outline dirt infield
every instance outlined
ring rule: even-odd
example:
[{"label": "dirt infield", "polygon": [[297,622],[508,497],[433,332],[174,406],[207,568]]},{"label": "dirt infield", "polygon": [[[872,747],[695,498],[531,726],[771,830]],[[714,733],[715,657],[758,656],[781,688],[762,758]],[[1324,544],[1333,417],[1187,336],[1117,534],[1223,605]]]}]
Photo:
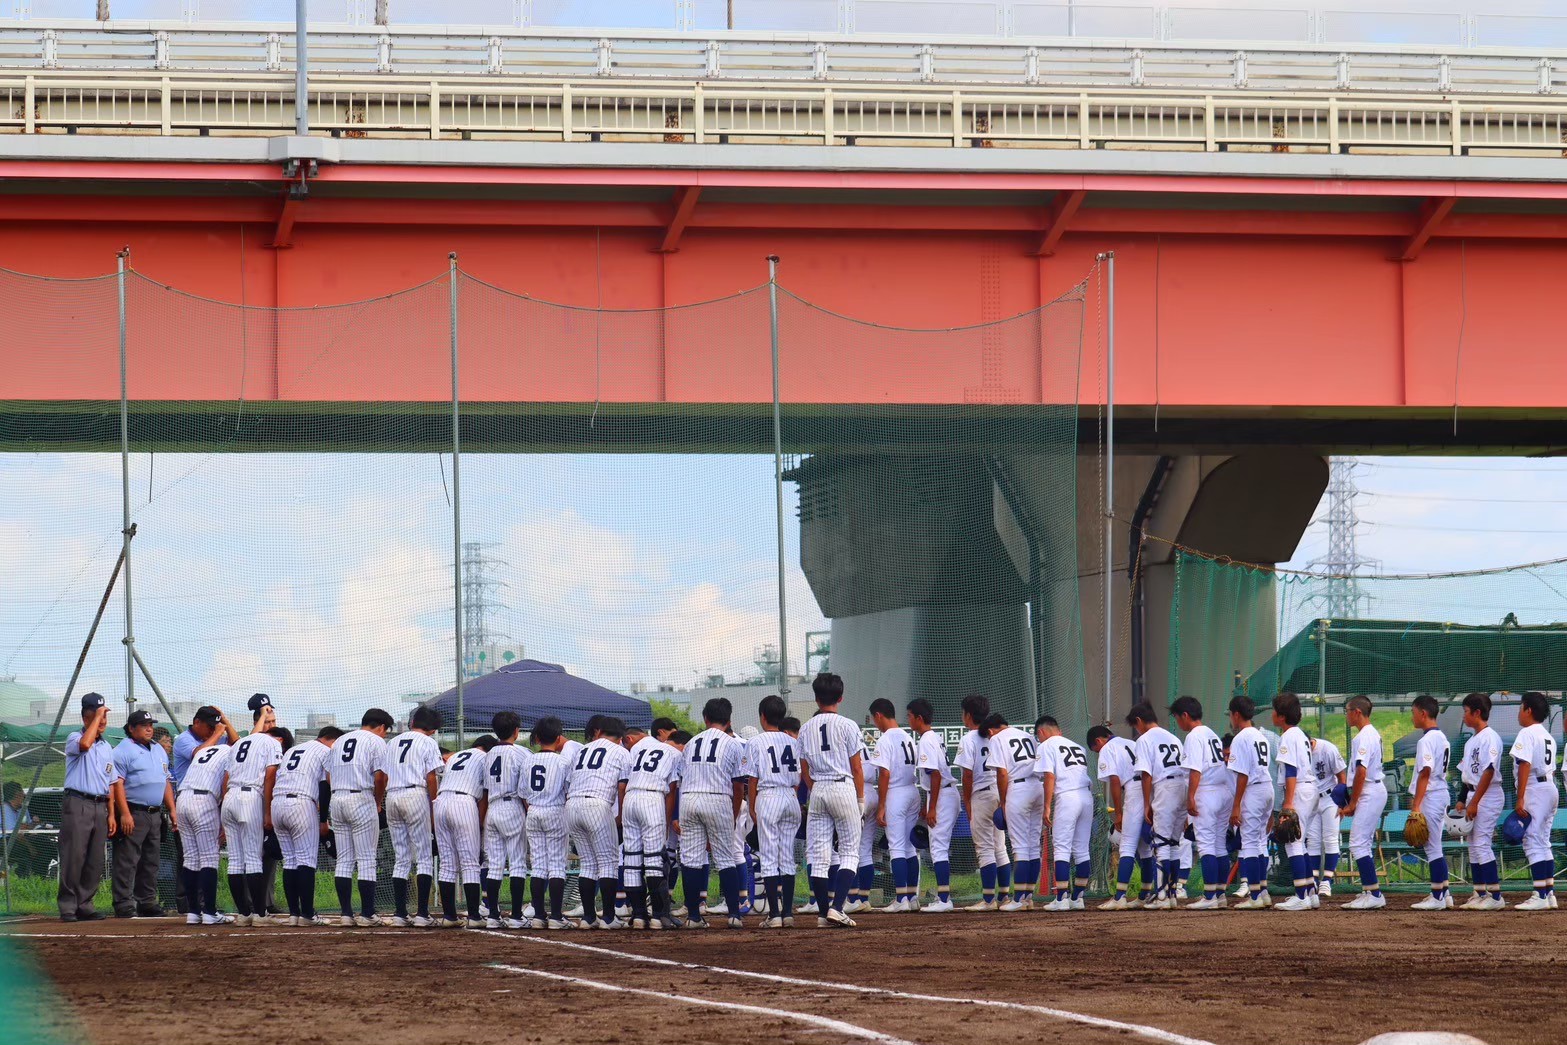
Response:
[{"label": "dirt infield", "polygon": [[1554,1045],[1567,1040],[1567,1011],[1555,1005],[1547,987],[1567,977],[1566,919],[1556,914],[1415,914],[1400,897],[1387,912],[1266,912],[865,916],[859,930],[502,933],[418,930],[196,929],[174,921],[107,922],[82,927],[29,918],[0,928],[29,950],[52,979],[95,1045],[276,1041],[392,1045],[508,1042],[651,1045],[876,1041],[891,1045],[995,1045],[1163,1041],[1172,1045],[1282,1045],[1354,1043],[1389,1030],[1438,1029],[1471,1033],[1494,1045]]}]

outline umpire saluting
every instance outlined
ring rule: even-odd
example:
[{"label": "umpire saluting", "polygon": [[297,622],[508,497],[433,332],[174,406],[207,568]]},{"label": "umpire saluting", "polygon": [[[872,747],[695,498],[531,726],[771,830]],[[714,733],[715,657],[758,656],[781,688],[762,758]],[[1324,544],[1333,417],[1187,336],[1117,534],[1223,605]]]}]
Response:
[{"label": "umpire saluting", "polygon": [[157,903],[157,886],[164,813],[175,816],[175,802],[168,758],[162,746],[151,740],[156,721],[148,711],[138,710],[129,715],[125,729],[126,737],[114,750],[114,762],[121,782],[113,791],[119,814],[119,831],[113,842],[112,895],[116,917],[163,917],[165,912]]},{"label": "umpire saluting", "polygon": [[62,819],[59,837],[59,883],[57,902],[62,922],[97,920],[104,915],[93,907],[94,897],[104,874],[106,840],[117,833],[117,815],[109,800],[111,788],[120,779],[109,744],[102,739],[109,715],[103,695],[91,692],[81,699],[83,728],[68,735],[65,747],[65,792],[62,803]]}]

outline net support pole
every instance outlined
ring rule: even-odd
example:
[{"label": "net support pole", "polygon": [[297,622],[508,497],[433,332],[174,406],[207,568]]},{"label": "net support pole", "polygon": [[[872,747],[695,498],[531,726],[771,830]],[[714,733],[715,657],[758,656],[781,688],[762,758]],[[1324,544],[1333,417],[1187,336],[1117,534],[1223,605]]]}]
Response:
[{"label": "net support pole", "polygon": [[1323,712],[1322,707],[1325,702],[1327,680],[1326,661],[1328,650],[1327,621],[1323,620],[1318,623],[1319,651],[1318,692],[1318,736],[1322,735]]},{"label": "net support pole", "polygon": [[131,522],[129,462],[127,318],[126,295],[126,266],[129,250],[128,246],[117,254],[117,317],[120,372],[120,440],[122,475],[122,545],[124,618],[124,658],[125,696],[128,713],[135,710],[135,691],[134,686],[136,654],[134,643],[131,556],[130,550],[133,533]]},{"label": "net support pole", "polygon": [[1104,708],[1106,724],[1113,720],[1113,574],[1113,507],[1115,440],[1115,359],[1116,339],[1115,316],[1115,252],[1110,251],[1098,255],[1105,265],[1107,315],[1106,324],[1107,357],[1106,368],[1106,473],[1103,507],[1104,549],[1103,553],[1104,651]]},{"label": "net support pole", "polygon": [[296,0],[295,7],[296,48],[295,93],[296,112],[295,133],[299,136],[305,136],[309,134],[308,63],[308,0]]},{"label": "net support pole", "polygon": [[461,750],[465,745],[464,670],[464,650],[460,468],[461,445],[459,416],[460,402],[458,337],[458,283],[457,254],[453,251],[449,256],[450,335],[452,410],[451,415],[452,461],[452,519],[454,562],[453,578],[454,606],[454,655],[457,746]]},{"label": "net support pole", "polygon": [[778,592],[779,668],[779,695],[787,702],[790,689],[788,666],[786,571],[780,384],[780,349],[777,274],[780,258],[770,254],[767,258],[769,269],[769,295],[772,384],[772,415],[775,473],[775,504]]}]

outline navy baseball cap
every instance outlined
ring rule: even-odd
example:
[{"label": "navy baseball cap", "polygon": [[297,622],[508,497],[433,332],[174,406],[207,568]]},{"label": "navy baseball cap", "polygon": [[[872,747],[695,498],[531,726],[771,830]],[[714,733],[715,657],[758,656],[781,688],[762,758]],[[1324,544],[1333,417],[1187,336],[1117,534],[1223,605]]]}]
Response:
[{"label": "navy baseball cap", "polygon": [[81,699],[81,711],[84,713],[93,712],[104,707],[106,702],[104,697],[100,694],[94,692],[84,695]]},{"label": "navy baseball cap", "polygon": [[259,711],[261,708],[273,706],[269,696],[263,693],[257,693],[250,698],[247,705],[248,709],[253,712]]},{"label": "navy baseball cap", "polygon": [[221,721],[221,714],[218,709],[212,706],[203,706],[196,711],[193,717],[195,719],[211,725],[215,725]]},{"label": "navy baseball cap", "polygon": [[156,720],[147,710],[138,710],[131,713],[128,718],[126,724],[126,728],[155,724]]}]

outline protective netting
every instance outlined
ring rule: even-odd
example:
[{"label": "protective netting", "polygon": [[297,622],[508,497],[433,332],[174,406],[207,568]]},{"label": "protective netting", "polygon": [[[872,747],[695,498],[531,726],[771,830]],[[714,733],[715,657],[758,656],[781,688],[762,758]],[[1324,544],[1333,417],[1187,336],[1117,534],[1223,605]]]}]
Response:
[{"label": "protective netting", "polygon": [[[251,693],[271,694],[282,724],[306,736],[327,722],[350,727],[373,705],[403,721],[418,702],[451,697],[457,653],[452,509],[460,483],[466,735],[489,728],[485,688],[526,660],[561,666],[609,694],[542,709],[580,720],[613,697],[652,715],[699,716],[708,697],[732,699],[737,729],[754,723],[760,697],[783,689],[801,717],[811,711],[808,677],[829,667],[847,678],[854,717],[875,697],[931,699],[955,746],[961,697],[982,691],[1019,725],[1051,710],[1077,735],[1086,727],[1077,585],[1076,420],[1084,288],[1022,316],[959,330],[900,330],[830,314],[780,289],[777,296],[787,630],[780,636],[769,287],[679,309],[590,310],[542,302],[460,274],[382,298],[311,309],[262,309],[192,297],[130,271],[125,282],[135,644],[169,703],[167,713],[138,674],[136,703],[178,731],[201,704],[219,704],[243,727]],[[0,497],[0,726],[6,742],[5,780],[26,783],[44,766],[34,820],[52,822],[48,788],[61,784],[58,742],[79,721],[73,696],[52,749],[44,744],[121,548],[119,289],[116,277],[64,282],[1,272]],[[74,693],[105,693],[116,727],[126,714],[123,595],[115,589]],[[451,402],[454,301],[460,396],[460,476],[454,476]],[[929,390],[958,376],[964,401],[940,401]],[[953,870],[973,870],[963,828]]]}]

